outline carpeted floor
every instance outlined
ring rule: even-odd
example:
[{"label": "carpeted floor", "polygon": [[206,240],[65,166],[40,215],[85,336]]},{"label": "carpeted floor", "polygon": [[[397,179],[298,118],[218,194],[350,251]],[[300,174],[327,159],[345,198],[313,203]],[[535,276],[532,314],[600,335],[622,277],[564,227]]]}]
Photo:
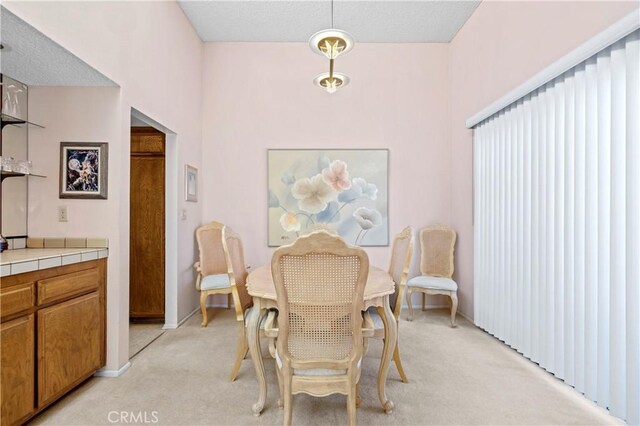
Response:
[{"label": "carpeted floor", "polygon": [[[391,415],[384,414],[377,397],[376,379],[382,342],[373,339],[363,365],[360,390],[362,404],[357,413],[357,423],[364,425],[386,424],[409,425],[438,424],[472,425],[499,424],[521,425],[578,424],[624,424],[590,402],[581,395],[495,339],[461,318],[457,329],[450,328],[447,312],[442,309],[418,312],[414,322],[402,321],[400,325],[401,355],[410,383],[403,385],[392,363],[386,392],[397,407]],[[33,420],[35,424],[74,425],[150,423],[183,425],[200,424],[225,425],[277,425],[283,423],[282,411],[276,405],[278,392],[273,361],[264,347],[266,371],[269,387],[265,409],[260,417],[254,417],[250,409],[257,396],[257,387],[251,359],[245,360],[236,381],[230,384],[227,380],[235,353],[236,325],[231,310],[211,309],[209,328],[200,328],[200,315],[194,315],[179,329],[167,331],[133,359],[130,370],[119,378],[93,378]],[[303,425],[337,425],[346,423],[346,397],[337,395],[324,398],[296,395],[294,399],[293,423]]]},{"label": "carpeted floor", "polygon": [[130,323],[129,328],[129,357],[132,358],[145,348],[146,346],[150,344],[165,332],[162,327],[163,327],[163,323]]}]

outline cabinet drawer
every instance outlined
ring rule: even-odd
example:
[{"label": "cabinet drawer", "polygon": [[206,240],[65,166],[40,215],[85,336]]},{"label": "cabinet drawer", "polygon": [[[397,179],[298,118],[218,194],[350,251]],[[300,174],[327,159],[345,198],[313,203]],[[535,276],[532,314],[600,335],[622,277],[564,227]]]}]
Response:
[{"label": "cabinet drawer", "polygon": [[38,281],[37,284],[37,304],[41,305],[57,301],[85,293],[98,288],[100,281],[100,276],[97,268],[85,270]]},{"label": "cabinet drawer", "polygon": [[2,318],[27,310],[33,306],[35,301],[35,295],[34,291],[35,287],[33,282],[30,282],[3,289],[0,293],[0,310]]}]

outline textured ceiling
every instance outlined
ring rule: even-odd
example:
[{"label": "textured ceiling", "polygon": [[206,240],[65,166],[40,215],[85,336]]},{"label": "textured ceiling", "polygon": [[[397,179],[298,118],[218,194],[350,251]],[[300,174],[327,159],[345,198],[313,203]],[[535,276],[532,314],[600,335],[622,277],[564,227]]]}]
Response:
[{"label": "textured ceiling", "polygon": [[[214,42],[306,42],[314,32],[331,27],[331,1],[300,0],[296,1],[272,0],[244,0],[230,1],[208,0],[178,0],[182,8],[203,41]],[[334,27],[350,32],[357,42],[423,43],[430,42],[450,42],[479,4],[481,0],[463,0],[435,1],[427,0],[407,1],[391,0],[384,1],[346,0],[334,0]]]},{"label": "textured ceiling", "polygon": [[0,32],[1,42],[5,47],[0,53],[0,72],[28,85],[39,86],[115,86],[116,84],[62,47],[4,8],[0,6]]}]

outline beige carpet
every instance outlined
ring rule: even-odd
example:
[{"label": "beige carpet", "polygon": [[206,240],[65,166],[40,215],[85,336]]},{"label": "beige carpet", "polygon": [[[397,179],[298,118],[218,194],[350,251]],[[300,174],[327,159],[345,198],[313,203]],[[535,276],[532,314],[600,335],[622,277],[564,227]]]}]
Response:
[{"label": "beige carpet", "polygon": [[166,331],[162,329],[163,325],[162,323],[130,323],[129,328],[129,357],[132,358],[145,348],[146,346],[150,344]]},{"label": "beige carpet", "polygon": [[[458,329],[449,328],[447,311],[418,312],[414,322],[402,321],[400,325],[401,352],[410,383],[402,384],[392,364],[386,391],[397,407],[392,415],[384,414],[377,399],[376,378],[382,341],[371,341],[369,353],[364,363],[360,389],[362,403],[356,417],[360,425],[485,424],[622,424],[619,420],[610,416],[570,388],[492,337],[460,318]],[[196,314],[182,328],[167,331],[133,359],[131,369],[119,378],[93,378],[35,419],[35,424],[68,425],[112,424],[114,419],[122,424],[133,416],[146,415],[147,423],[184,425],[199,424],[226,425],[277,425],[283,423],[282,411],[276,405],[277,387],[273,361],[264,350],[269,387],[265,409],[260,417],[254,417],[250,409],[257,396],[257,384],[250,359],[244,361],[237,380],[231,384],[227,380],[235,353],[236,327],[232,310],[210,310],[211,321],[207,329],[200,328],[200,315]],[[293,423],[303,425],[346,424],[346,398],[338,395],[322,398],[299,395],[294,397]]]}]

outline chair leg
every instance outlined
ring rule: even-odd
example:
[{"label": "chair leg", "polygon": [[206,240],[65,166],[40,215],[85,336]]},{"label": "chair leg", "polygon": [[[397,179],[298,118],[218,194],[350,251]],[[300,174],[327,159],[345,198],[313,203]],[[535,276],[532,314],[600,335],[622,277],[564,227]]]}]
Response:
[{"label": "chair leg", "polygon": [[353,385],[350,389],[347,399],[348,423],[351,426],[356,426],[356,408],[357,386]]},{"label": "chair leg", "polygon": [[232,382],[235,380],[239,370],[242,362],[245,357],[248,350],[248,346],[246,334],[245,329],[243,322],[237,322],[240,328],[239,332],[237,352],[236,357],[231,373],[229,377],[229,381]]},{"label": "chair leg", "polygon": [[359,408],[361,404],[361,399],[359,395],[359,382],[358,382],[355,387],[356,399],[355,404],[357,409],[358,408]]},{"label": "chair leg", "polygon": [[282,374],[280,369],[276,364],[276,374],[278,382],[279,392],[279,397],[277,401],[277,404],[279,408],[283,408],[284,402],[284,394],[283,383]]},{"label": "chair leg", "polygon": [[425,311],[426,309],[426,293],[423,292],[422,295],[422,311]]},{"label": "chair leg", "polygon": [[451,300],[452,304],[451,313],[451,325],[452,327],[456,327],[456,314],[458,303],[457,292],[451,292],[450,295]]},{"label": "chair leg", "polygon": [[200,297],[200,304],[202,316],[202,321],[201,326],[203,327],[207,327],[208,323],[207,314],[206,299],[207,301],[207,293],[203,292],[201,292]]},{"label": "chair leg", "polygon": [[282,380],[283,381],[284,405],[284,426],[291,426],[292,422],[292,401],[293,397],[292,392],[291,374],[283,375]]},{"label": "chair leg", "polygon": [[231,308],[232,298],[232,293],[229,293],[227,296],[227,309],[229,309]]},{"label": "chair leg", "polygon": [[393,358],[400,376],[402,381],[402,382],[407,383],[409,382],[402,365],[399,353],[399,346],[397,343],[394,351]]},{"label": "chair leg", "polygon": [[275,342],[275,338],[269,338],[269,344],[268,342],[269,352],[271,356],[271,357],[275,359],[276,347]]},{"label": "chair leg", "polygon": [[407,320],[409,321],[413,321],[413,315],[414,315],[412,303],[412,299],[413,289],[409,287],[407,294],[407,302],[409,313]]}]

